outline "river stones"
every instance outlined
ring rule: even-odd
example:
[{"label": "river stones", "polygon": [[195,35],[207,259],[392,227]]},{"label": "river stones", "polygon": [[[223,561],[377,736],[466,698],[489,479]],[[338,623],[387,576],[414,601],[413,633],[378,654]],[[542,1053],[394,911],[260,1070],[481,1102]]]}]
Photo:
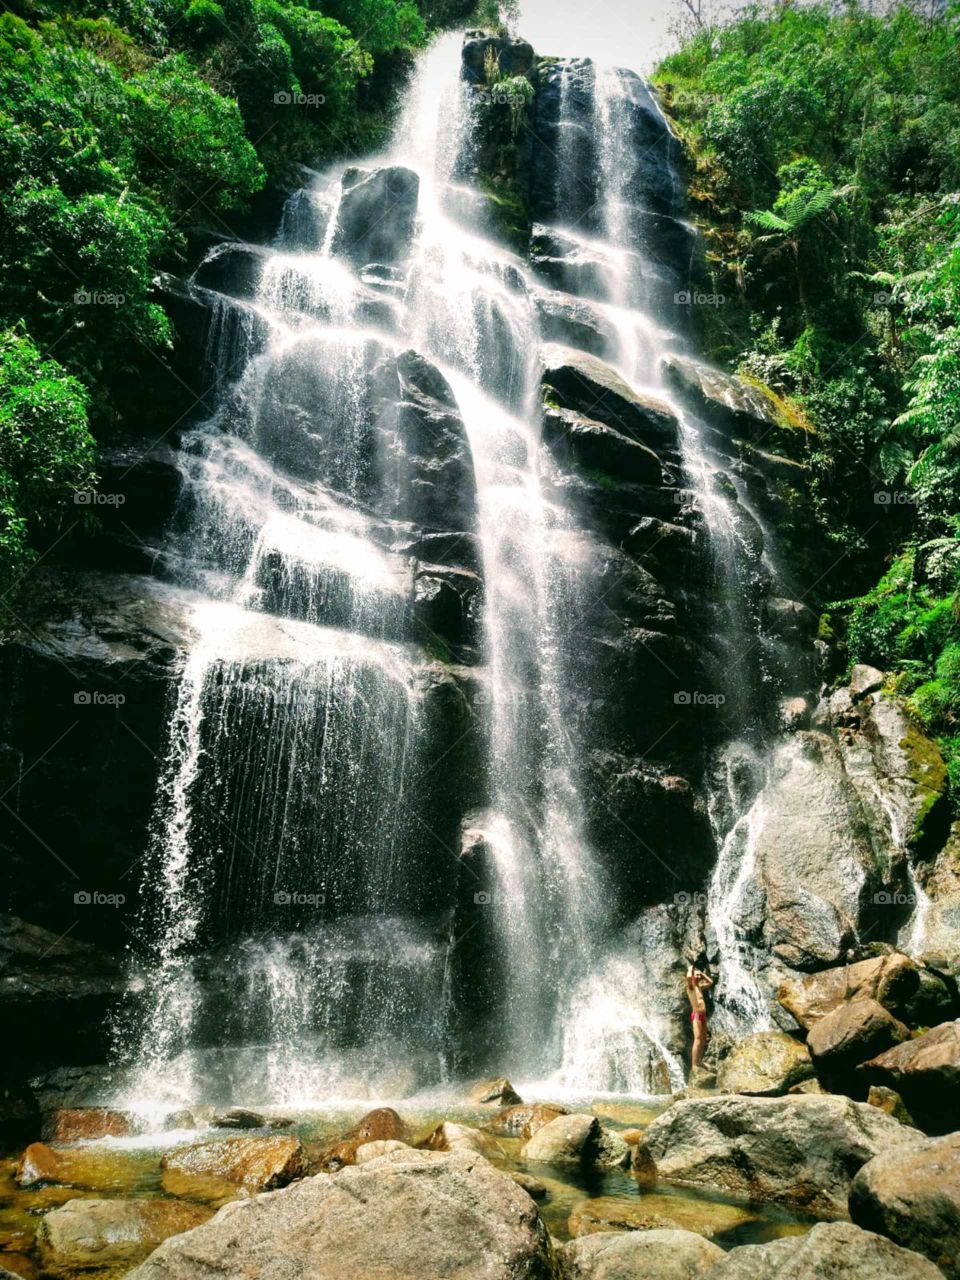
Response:
[{"label": "river stones", "polygon": [[659,1180],[703,1186],[756,1200],[776,1200],[822,1214],[845,1214],[850,1181],[862,1165],[882,1150],[912,1150],[924,1142],[924,1136],[871,1106],[834,1095],[790,1095],[778,1098],[750,1098],[734,1095],[721,1095],[713,1098],[678,1101],[649,1126],[637,1151],[653,1161]]},{"label": "river stones", "polygon": [[910,1033],[908,1027],[897,1019],[875,1000],[867,998],[842,1004],[818,1021],[809,1031],[807,1043],[818,1067],[830,1074],[846,1071],[876,1054],[908,1038]]},{"label": "river stones", "polygon": [[559,1280],[651,1280],[695,1280],[704,1275],[713,1264],[723,1258],[723,1250],[697,1234],[677,1229],[653,1229],[644,1231],[612,1232],[588,1236],[570,1241],[556,1252]]},{"label": "river stones", "polygon": [[549,1188],[542,1180],[524,1172],[512,1171],[508,1173],[512,1180],[536,1200],[546,1199],[549,1194]]},{"label": "river stones", "polygon": [[584,1113],[560,1116],[539,1128],[521,1149],[521,1160],[532,1162],[591,1165],[614,1167],[626,1165],[630,1158],[630,1148],[617,1134],[604,1128],[595,1116]]},{"label": "river stones", "polygon": [[808,1031],[821,1019],[846,1002],[866,998],[872,999],[894,1014],[901,1016],[919,984],[919,972],[916,963],[904,954],[895,953],[831,968],[800,978],[792,978],[783,983],[777,991],[777,1001]]},{"label": "river stones", "polygon": [[127,1280],[230,1280],[286,1280],[295,1274],[315,1280],[342,1280],[346,1276],[417,1280],[437,1276],[455,1276],[460,1280],[550,1280],[551,1266],[550,1240],[532,1198],[480,1156],[462,1152],[396,1151],[376,1161],[303,1180],[276,1193],[229,1204],[211,1221],[186,1234],[165,1241]]},{"label": "river stones", "polygon": [[363,1116],[344,1136],[329,1143],[321,1151],[318,1158],[319,1167],[328,1171],[333,1171],[356,1162],[356,1153],[361,1146],[374,1141],[399,1141],[406,1144],[409,1135],[406,1126],[397,1112],[391,1108],[377,1108]]},{"label": "river stones", "polygon": [[214,1201],[237,1193],[241,1188],[248,1193],[272,1190],[303,1176],[306,1171],[304,1150],[298,1139],[291,1137],[246,1137],[198,1143],[167,1154],[161,1162],[163,1189],[171,1195],[206,1201]]},{"label": "river stones", "polygon": [[394,1151],[399,1150],[411,1149],[408,1144],[398,1140],[385,1139],[364,1143],[357,1147],[355,1153],[355,1164],[362,1164],[389,1154]]},{"label": "river stones", "polygon": [[214,1210],[207,1207],[166,1199],[76,1199],[44,1215],[38,1230],[37,1239],[45,1271],[73,1275],[75,1271],[125,1264],[131,1266],[142,1260],[166,1238],[194,1228],[210,1218]]},{"label": "river stones", "polygon": [[506,1136],[521,1136],[528,1139],[547,1123],[561,1116],[570,1114],[569,1109],[559,1104],[546,1103],[517,1105],[505,1108],[489,1120],[486,1127],[495,1134]]},{"label": "river stones", "polygon": [[481,1105],[492,1103],[499,1103],[501,1107],[510,1107],[522,1104],[522,1100],[508,1079],[503,1077],[480,1081],[471,1087],[468,1096],[469,1101]]},{"label": "river stones", "polygon": [[109,1136],[120,1137],[129,1135],[134,1131],[130,1116],[125,1112],[106,1108],[90,1107],[86,1108],[59,1108],[44,1118],[43,1137],[45,1141],[55,1143],[104,1138]]},{"label": "river stones", "polygon": [[445,1121],[435,1129],[425,1140],[418,1144],[419,1148],[437,1151],[447,1151],[458,1150],[477,1153],[491,1159],[502,1156],[503,1152],[493,1137],[474,1127]]},{"label": "river stones", "polygon": [[914,1122],[902,1100],[897,1092],[884,1086],[874,1085],[869,1088],[867,1099],[868,1104],[876,1107],[897,1119],[902,1123],[912,1126]]},{"label": "river stones", "polygon": [[807,1047],[787,1034],[777,1031],[763,1031],[748,1036],[736,1044],[718,1067],[716,1086],[721,1093],[736,1093],[748,1095],[771,1096],[786,1093],[793,1086],[814,1075],[813,1067]]},{"label": "river stones", "polygon": [[280,1129],[289,1128],[293,1123],[292,1118],[281,1116],[272,1116],[259,1112],[240,1107],[231,1107],[227,1111],[214,1114],[210,1122],[213,1128],[244,1129],[263,1128]]},{"label": "river stones", "polygon": [[766,1244],[733,1248],[706,1273],[706,1280],[825,1280],[828,1276],[832,1280],[943,1280],[942,1273],[923,1256],[902,1248],[881,1236],[862,1230],[848,1222],[817,1223],[806,1235],[786,1237]]},{"label": "river stones", "polygon": [[583,1201],[575,1206],[568,1219],[568,1231],[575,1238],[600,1232],[625,1231],[647,1231],[653,1229],[672,1229],[688,1231],[712,1240],[756,1219],[756,1214],[747,1208],[713,1201],[685,1199],[681,1196],[646,1193],[638,1197],[603,1196]]},{"label": "river stones", "polygon": [[17,1166],[16,1178],[20,1186],[28,1186],[38,1183],[50,1183],[71,1187],[87,1189],[121,1191],[134,1189],[141,1175],[143,1165],[128,1152],[105,1146],[83,1146],[54,1148],[42,1143],[34,1143],[27,1147]]},{"label": "river stones", "polygon": [[864,1082],[886,1085],[899,1093],[909,1111],[923,1127],[937,1134],[954,1128],[960,1102],[960,1022],[954,1021],[939,1026],[914,1039],[907,1040],[862,1064],[857,1070]]},{"label": "river stones", "polygon": [[882,1153],[864,1165],[853,1180],[849,1200],[850,1217],[861,1227],[884,1234],[899,1244],[927,1255],[950,1280],[960,1279],[960,1132],[930,1141],[917,1151]]}]

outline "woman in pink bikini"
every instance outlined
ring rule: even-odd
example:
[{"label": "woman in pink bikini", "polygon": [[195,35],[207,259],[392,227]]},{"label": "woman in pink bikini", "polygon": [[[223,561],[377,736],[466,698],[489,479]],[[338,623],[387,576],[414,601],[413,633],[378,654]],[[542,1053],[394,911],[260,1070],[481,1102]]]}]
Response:
[{"label": "woman in pink bikini", "polygon": [[692,1060],[692,1069],[700,1067],[708,1038],[706,1019],[706,1008],[703,991],[713,986],[713,980],[700,970],[691,965],[688,969],[686,979],[686,989],[691,1008],[691,1018],[693,1033]]}]

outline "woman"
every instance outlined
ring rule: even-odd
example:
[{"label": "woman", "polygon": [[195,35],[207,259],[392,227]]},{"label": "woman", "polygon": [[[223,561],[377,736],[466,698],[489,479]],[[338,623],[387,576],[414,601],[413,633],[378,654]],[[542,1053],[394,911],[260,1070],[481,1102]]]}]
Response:
[{"label": "woman", "polygon": [[693,1031],[692,1069],[700,1068],[708,1037],[706,1018],[706,1006],[703,991],[713,986],[713,980],[692,964],[687,970],[686,989],[691,1008],[691,1019]]}]

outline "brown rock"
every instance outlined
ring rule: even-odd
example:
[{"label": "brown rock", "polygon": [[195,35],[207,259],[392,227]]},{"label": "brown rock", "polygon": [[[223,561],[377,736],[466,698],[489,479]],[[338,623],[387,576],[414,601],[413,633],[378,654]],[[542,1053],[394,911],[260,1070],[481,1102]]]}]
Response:
[{"label": "brown rock", "polygon": [[356,1163],[356,1153],[360,1146],[375,1141],[397,1141],[408,1143],[409,1133],[406,1126],[397,1112],[391,1108],[378,1108],[363,1116],[344,1136],[326,1145],[321,1151],[318,1158],[319,1167],[326,1171],[335,1171],[345,1166]]},{"label": "brown rock", "polygon": [[910,958],[899,953],[871,958],[851,965],[831,968],[801,978],[791,979],[782,984],[777,993],[777,1001],[807,1030],[840,1005],[852,1000],[870,998],[895,1014],[902,1012],[920,984],[919,969]]},{"label": "brown rock", "polygon": [[165,1239],[198,1226],[212,1215],[211,1209],[174,1200],[137,1198],[122,1200],[76,1199],[46,1214],[39,1226],[37,1238],[45,1272],[73,1276],[79,1270],[137,1264]]},{"label": "brown rock", "polygon": [[902,1100],[897,1092],[884,1086],[874,1085],[869,1088],[867,1099],[867,1104],[876,1106],[902,1123],[913,1126],[914,1122]]},{"label": "brown rock", "polygon": [[514,1171],[508,1175],[513,1181],[535,1199],[546,1199],[548,1195],[547,1185],[539,1179],[526,1173]]},{"label": "brown rock", "polygon": [[92,1107],[88,1108],[63,1108],[55,1110],[44,1118],[43,1137],[45,1142],[60,1143],[114,1136],[118,1137],[129,1136],[133,1131],[131,1120],[127,1113],[106,1108]]},{"label": "brown rock", "polygon": [[71,1147],[55,1149],[43,1143],[32,1143],[26,1150],[17,1165],[16,1178],[21,1187],[39,1183],[50,1183],[76,1188],[117,1191],[134,1189],[141,1176],[141,1166],[126,1153],[103,1147]]},{"label": "brown rock", "polygon": [[724,1258],[723,1250],[700,1236],[686,1231],[655,1229],[639,1231],[594,1233],[568,1242],[556,1252],[560,1280],[653,1280],[695,1280],[706,1275],[713,1264]]},{"label": "brown rock", "polygon": [[468,1095],[469,1101],[480,1105],[494,1103],[498,1103],[502,1106],[510,1106],[522,1104],[522,1100],[507,1078],[496,1078],[478,1082],[470,1090]]},{"label": "brown rock", "polygon": [[909,1037],[909,1029],[875,1000],[868,997],[841,1004],[816,1022],[809,1032],[807,1044],[819,1067],[829,1072],[843,1072]]},{"label": "brown rock", "polygon": [[409,1149],[409,1145],[398,1140],[387,1139],[364,1143],[357,1147],[355,1153],[355,1164],[361,1164],[379,1158],[396,1150]]},{"label": "brown rock", "polygon": [[644,1131],[635,1128],[622,1131],[620,1135],[625,1142],[629,1145],[635,1145],[642,1140]]},{"label": "brown rock", "polygon": [[417,1144],[419,1148],[437,1151],[461,1150],[482,1155],[489,1159],[500,1157],[504,1154],[493,1137],[476,1128],[444,1121],[424,1140]]},{"label": "brown rock", "polygon": [[813,1066],[806,1046],[783,1032],[771,1030],[753,1034],[736,1044],[720,1065],[717,1076],[717,1086],[720,1093],[735,1093],[756,1096],[776,1096],[787,1092],[791,1086],[813,1075]]},{"label": "brown rock", "polygon": [[214,1201],[236,1193],[241,1188],[249,1192],[260,1192],[282,1187],[306,1173],[303,1147],[295,1137],[249,1137],[199,1143],[168,1153],[161,1162],[163,1189],[170,1195],[205,1201]]},{"label": "brown rock", "polygon": [[559,1104],[541,1103],[515,1105],[503,1109],[488,1121],[486,1126],[491,1132],[503,1136],[521,1136],[528,1139],[542,1127],[560,1116],[570,1114],[569,1109]]},{"label": "brown rock", "polygon": [[941,1025],[916,1038],[907,1040],[862,1064],[857,1071],[867,1083],[882,1084],[894,1089],[900,1094],[909,1111],[922,1126],[935,1134],[955,1128],[960,1106],[960,1022],[949,1022]]},{"label": "brown rock", "polygon": [[756,1214],[742,1207],[669,1195],[645,1194],[629,1198],[610,1196],[585,1200],[575,1206],[568,1220],[568,1232],[574,1238],[597,1232],[659,1229],[692,1231],[708,1239],[713,1239],[756,1219]]}]

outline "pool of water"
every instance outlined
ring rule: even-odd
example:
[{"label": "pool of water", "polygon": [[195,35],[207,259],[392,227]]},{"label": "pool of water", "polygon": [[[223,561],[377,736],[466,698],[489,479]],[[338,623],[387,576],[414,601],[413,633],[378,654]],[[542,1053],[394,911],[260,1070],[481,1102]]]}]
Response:
[{"label": "pool of water", "polygon": [[[707,1235],[723,1247],[762,1242],[808,1230],[815,1220],[775,1204],[758,1204],[688,1188],[642,1186],[629,1170],[595,1170],[524,1162],[520,1156],[521,1138],[497,1138],[501,1154],[492,1158],[504,1171],[529,1173],[545,1184],[548,1195],[537,1203],[542,1217],[553,1237],[562,1242],[586,1230],[602,1229],[604,1222],[620,1229],[661,1225],[662,1218]],[[69,1150],[83,1159],[88,1190],[52,1185],[20,1188],[14,1179],[18,1151],[7,1151],[0,1163],[0,1264],[26,1280],[43,1280],[34,1235],[44,1213],[75,1198],[163,1196],[160,1161],[166,1152],[198,1141],[239,1136],[241,1131],[203,1128],[73,1144]],[[344,1134],[373,1105],[369,1101],[297,1112],[285,1111],[295,1122],[286,1132],[299,1136],[313,1167],[326,1143]],[[475,1107],[437,1097],[411,1105],[410,1100],[392,1103],[409,1128],[411,1142],[420,1142],[444,1119],[481,1128],[496,1109]],[[600,1099],[565,1101],[566,1106],[598,1115],[611,1130],[645,1127],[663,1108],[667,1100]],[[128,1268],[75,1272],[76,1280],[117,1280]],[[62,1280],[74,1280],[70,1273],[58,1272]]]}]

